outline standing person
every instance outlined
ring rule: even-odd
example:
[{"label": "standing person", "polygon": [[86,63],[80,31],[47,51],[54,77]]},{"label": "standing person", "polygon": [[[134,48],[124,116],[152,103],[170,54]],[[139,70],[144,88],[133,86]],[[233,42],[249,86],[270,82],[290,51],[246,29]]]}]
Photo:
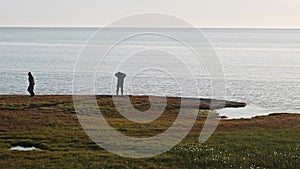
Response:
[{"label": "standing person", "polygon": [[121,88],[121,95],[123,95],[123,89],[124,79],[126,76],[126,74],[121,72],[119,72],[114,75],[118,78],[117,82],[117,86],[116,95],[120,94],[119,93],[119,88]]},{"label": "standing person", "polygon": [[28,78],[29,84],[28,89],[27,89],[30,94],[31,98],[32,97],[35,95],[34,90],[34,84],[35,86],[34,78],[31,73],[32,72],[28,72]]}]

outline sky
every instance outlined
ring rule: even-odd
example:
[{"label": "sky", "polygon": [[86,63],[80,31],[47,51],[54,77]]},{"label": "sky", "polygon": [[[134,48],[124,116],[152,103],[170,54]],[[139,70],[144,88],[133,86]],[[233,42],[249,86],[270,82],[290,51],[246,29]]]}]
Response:
[{"label": "sky", "polygon": [[300,0],[0,0],[0,26],[55,26],[59,27],[70,26],[87,27],[91,26],[95,27],[104,26],[120,18],[135,14],[147,12],[154,12],[172,15],[183,19],[197,27],[202,27],[217,28],[222,27],[227,28],[300,28]]}]

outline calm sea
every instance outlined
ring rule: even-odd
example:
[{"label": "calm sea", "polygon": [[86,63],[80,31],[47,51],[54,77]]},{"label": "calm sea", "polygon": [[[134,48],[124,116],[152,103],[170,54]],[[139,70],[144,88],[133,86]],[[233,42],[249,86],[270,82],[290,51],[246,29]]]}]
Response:
[{"label": "calm sea", "polygon": [[[229,109],[224,112],[225,115],[233,117],[251,117],[255,115],[271,113],[272,112],[300,112],[300,30],[294,29],[202,29],[206,36],[212,43],[223,65],[226,83],[226,99],[236,101],[246,102],[249,106],[242,110],[237,110]],[[86,42],[97,29],[93,28],[0,28],[0,71],[1,75],[0,94],[27,94],[27,72],[31,71],[35,77],[37,94],[72,94],[72,81],[74,66],[79,55]],[[125,94],[140,94],[163,95],[175,96],[178,95],[178,88],[171,77],[165,73],[145,70],[137,75],[129,71],[126,78],[132,80],[124,82],[130,86],[129,89],[125,90]],[[110,88],[112,87],[105,85],[114,78],[110,69],[110,63],[127,53],[124,47],[124,53],[120,52],[112,58],[107,60],[107,66],[101,71],[96,79],[96,85],[95,90],[97,94],[113,94],[116,92]],[[196,78],[199,83],[200,93],[200,97],[210,97],[209,76],[200,74]],[[127,48],[136,48],[141,45],[143,45],[143,41],[156,43],[157,39],[149,37],[129,44]],[[160,65],[163,62],[168,63],[168,60],[164,60],[162,54],[153,61]],[[176,46],[176,44],[168,44],[174,51],[183,52],[180,46]],[[151,60],[137,60],[135,65],[141,65],[145,62],[151,62]],[[113,38],[108,36],[100,40],[104,42],[110,42]],[[179,74],[182,79],[189,80],[184,74]],[[128,29],[120,29],[115,33],[128,31]],[[169,64],[179,69],[175,64]]]}]

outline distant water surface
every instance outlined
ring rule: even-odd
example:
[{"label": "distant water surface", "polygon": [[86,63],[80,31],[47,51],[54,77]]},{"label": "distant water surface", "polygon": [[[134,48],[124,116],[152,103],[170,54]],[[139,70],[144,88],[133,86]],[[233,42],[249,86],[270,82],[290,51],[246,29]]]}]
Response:
[{"label": "distant water surface", "polygon": [[[226,99],[229,100],[246,102],[250,108],[233,111],[225,110],[224,115],[231,117],[238,117],[233,114],[243,114],[247,117],[274,112],[300,112],[300,30],[296,29],[201,29],[212,43],[223,65],[226,83]],[[31,71],[36,78],[36,94],[72,94],[72,82],[73,72],[77,57],[88,39],[98,29],[92,28],[0,28],[0,71],[1,75],[0,94],[27,94],[27,72]],[[126,81],[125,83],[129,83],[129,89],[125,91],[125,94],[144,94],[176,96],[180,92],[177,85],[172,78],[165,73],[152,71],[141,72],[141,73],[130,82]],[[113,94],[116,92],[106,85],[113,78],[109,72],[115,70],[110,70],[109,62],[114,62],[119,57],[126,54],[126,48],[124,48],[124,53],[118,53],[114,57],[107,61],[107,67],[100,71],[96,78],[96,85],[95,92],[98,94]],[[210,97],[211,91],[209,84],[209,75],[200,73],[196,77],[200,90],[200,97]],[[157,39],[149,37],[130,43],[129,48],[137,48],[145,43],[150,44],[157,45]],[[173,44],[165,43],[165,45],[180,53],[184,54],[182,48]],[[113,34],[101,40],[104,44],[112,40]],[[185,81],[189,81],[191,77],[186,77],[183,73],[180,77]],[[158,56],[160,63],[167,62],[163,56]],[[115,34],[129,30],[127,29],[117,29]],[[145,60],[138,60],[136,64],[141,65],[145,63]],[[133,74],[126,72],[129,80]],[[187,34],[188,38],[193,38],[193,35]],[[199,64],[199,70],[204,67]],[[179,68],[175,63],[174,68]],[[179,31],[171,29],[168,31]]]}]

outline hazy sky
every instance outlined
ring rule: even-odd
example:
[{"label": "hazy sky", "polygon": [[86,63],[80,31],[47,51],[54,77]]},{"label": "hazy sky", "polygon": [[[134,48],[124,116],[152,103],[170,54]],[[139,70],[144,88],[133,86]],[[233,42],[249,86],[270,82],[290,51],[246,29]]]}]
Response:
[{"label": "hazy sky", "polygon": [[174,15],[184,19],[198,27],[295,27],[300,28],[300,0],[0,0],[0,26],[103,26],[118,18],[138,13],[147,12],[156,12]]}]

